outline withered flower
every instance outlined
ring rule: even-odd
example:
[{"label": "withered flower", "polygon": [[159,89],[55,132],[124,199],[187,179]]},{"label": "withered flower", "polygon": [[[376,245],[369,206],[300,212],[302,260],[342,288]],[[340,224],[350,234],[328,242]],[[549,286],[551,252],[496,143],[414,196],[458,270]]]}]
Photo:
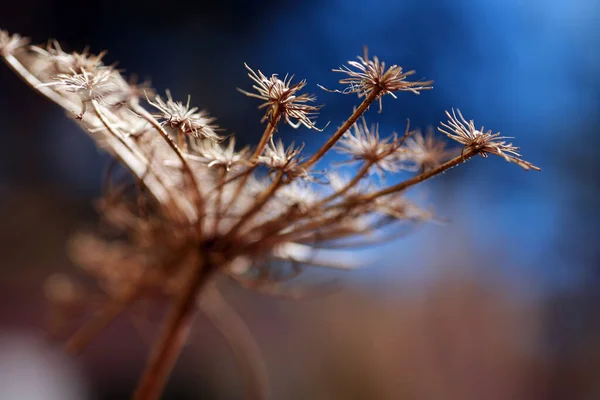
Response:
[{"label": "withered flower", "polygon": [[378,124],[374,124],[369,128],[364,117],[359,122],[355,123],[349,131],[344,134],[335,147],[338,152],[348,154],[352,156],[354,160],[359,160],[377,166],[381,172],[386,171],[395,172],[402,168],[395,154],[401,143],[396,134],[383,139],[380,138]]},{"label": "withered flower", "polygon": [[258,158],[258,162],[261,163],[274,170],[282,171],[290,176],[297,177],[307,177],[308,175],[307,171],[300,166],[301,160],[299,156],[305,146],[303,145],[296,147],[293,142],[286,148],[281,140],[279,138],[276,143],[271,139],[268,146],[265,149],[264,155],[263,155]]},{"label": "withered flower", "polygon": [[[446,113],[449,119],[447,123],[442,122],[438,130],[454,140],[462,144],[467,148],[478,150],[483,157],[487,157],[487,154],[493,154],[502,157],[508,162],[514,163],[526,170],[534,170],[539,171],[541,169],[528,162],[521,159],[521,154],[518,153],[519,148],[505,141],[511,137],[500,136],[500,133],[492,133],[492,130],[485,131],[483,125],[480,129],[476,129],[473,120],[467,121],[457,108],[456,113],[453,108],[451,115],[447,110]],[[457,112],[459,117],[456,116]]]},{"label": "withered flower", "polygon": [[199,157],[191,155],[187,158],[204,162],[209,168],[216,166],[229,171],[233,166],[245,163],[246,160],[249,153],[249,148],[245,147],[238,152],[235,151],[235,138],[231,136],[227,147],[225,147],[219,143],[212,141],[201,141],[195,149],[198,153]]},{"label": "withered flower", "polygon": [[41,87],[46,86],[53,87],[58,91],[63,91],[76,94],[80,97],[82,104],[82,110],[76,117],[81,120],[86,111],[88,103],[92,101],[102,101],[104,98],[121,90],[115,82],[115,77],[113,69],[98,69],[94,71],[82,70],[80,74],[72,69],[70,74],[57,74],[52,81],[38,85]]},{"label": "withered flower", "polygon": [[455,152],[446,148],[446,142],[439,140],[434,136],[433,128],[429,127],[425,136],[419,129],[407,138],[405,143],[407,152],[407,158],[414,162],[417,166],[419,168],[424,171],[437,167],[450,158]]},{"label": "withered flower", "polygon": [[260,70],[254,71],[246,64],[244,64],[249,72],[248,76],[256,83],[253,87],[257,93],[250,92],[238,89],[242,93],[248,96],[260,99],[265,101],[258,109],[267,108],[266,113],[261,122],[268,120],[277,119],[280,115],[284,117],[286,123],[294,128],[298,128],[302,125],[310,129],[320,130],[315,125],[314,119],[322,106],[316,106],[308,104],[316,100],[315,96],[307,94],[299,94],[297,93],[307,85],[305,79],[293,85],[291,83],[293,76],[286,75],[282,81],[275,73],[268,79]]},{"label": "withered flower", "polygon": [[181,102],[174,101],[169,90],[166,90],[167,98],[166,102],[158,95],[156,95],[154,102],[148,99],[148,103],[160,111],[153,116],[160,120],[162,125],[165,125],[175,129],[183,135],[190,135],[196,138],[201,138],[216,141],[221,141],[224,139],[214,131],[219,128],[213,124],[215,118],[210,116],[205,110],[198,111],[197,107],[190,108],[190,95],[185,105]]},{"label": "withered flower", "polygon": [[380,113],[382,108],[382,96],[389,94],[396,99],[395,91],[409,91],[419,95],[421,90],[433,89],[431,85],[434,81],[419,81],[413,82],[405,80],[407,77],[414,74],[415,70],[404,72],[402,67],[397,65],[393,65],[386,69],[385,63],[381,61],[375,56],[369,61],[367,47],[364,47],[364,57],[357,56],[359,61],[348,61],[348,63],[354,70],[347,66],[343,66],[332,71],[346,73],[349,77],[341,79],[339,82],[344,85],[349,85],[340,93],[357,93],[359,98],[369,96],[372,92],[377,91],[377,98],[380,104]]},{"label": "withered flower", "polygon": [[53,40],[48,42],[45,48],[37,46],[32,46],[31,50],[39,54],[44,60],[49,62],[53,66],[57,73],[68,73],[72,71],[79,74],[85,71],[92,72],[102,68],[112,69],[112,67],[103,65],[102,59],[106,54],[105,50],[96,55],[89,52],[87,48],[80,53],[75,52],[67,53],[63,50],[58,41]]}]

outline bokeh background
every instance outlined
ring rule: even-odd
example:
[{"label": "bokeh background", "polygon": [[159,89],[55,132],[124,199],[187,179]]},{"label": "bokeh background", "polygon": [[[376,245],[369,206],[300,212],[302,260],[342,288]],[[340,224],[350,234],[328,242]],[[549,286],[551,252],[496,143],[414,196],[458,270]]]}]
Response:
[{"label": "bokeh background", "polygon": [[[330,71],[362,53],[363,44],[383,60],[417,70],[416,76],[435,80],[434,91],[385,99],[382,115],[373,106],[366,117],[380,123],[381,132],[403,131],[407,117],[413,126],[437,125],[446,109],[457,107],[476,122],[515,139],[526,159],[543,168],[541,173],[526,172],[497,158],[475,159],[413,190],[414,197],[435,211],[444,223],[424,226],[396,242],[356,254],[365,260],[365,269],[345,275],[346,291],[298,303],[266,298],[231,288],[227,294],[255,333],[269,365],[276,399],[600,399],[600,211],[600,152],[600,3],[595,0],[420,0],[388,1],[326,0],[249,2],[229,0],[211,2],[157,1],[84,2],[21,0],[6,2],[0,7],[0,28],[32,37],[35,44],[57,37],[67,50],[109,50],[105,60],[151,81],[160,92],[169,87],[177,98],[191,94],[193,104],[210,111],[242,144],[253,143],[262,131],[257,103],[234,90],[251,86],[242,62],[268,73],[289,73],[308,80],[310,89],[325,105],[319,123],[340,124],[359,100],[321,91],[316,84],[335,88],[340,77]],[[92,203],[100,194],[102,175],[110,159],[56,107],[33,93],[6,66],[0,65],[0,390],[0,399],[126,399],[143,365],[147,346],[142,338],[153,332],[152,324],[141,327],[125,317],[109,329],[78,359],[67,358],[45,336],[50,316],[41,286],[51,272],[75,272],[64,246],[72,233],[95,226],[97,219]],[[203,321],[177,368],[165,398],[241,399],[240,378],[226,347]],[[327,133],[285,128],[280,133],[287,141],[306,142],[308,151],[324,141]]]}]

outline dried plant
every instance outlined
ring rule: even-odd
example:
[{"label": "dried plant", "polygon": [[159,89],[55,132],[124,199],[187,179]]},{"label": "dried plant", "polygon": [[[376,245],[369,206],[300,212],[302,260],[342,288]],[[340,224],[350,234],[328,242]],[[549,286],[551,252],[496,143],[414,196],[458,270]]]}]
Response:
[{"label": "dried plant", "polygon": [[[458,156],[447,160],[452,154],[430,134],[425,138],[407,126],[404,134],[380,138],[377,124],[370,128],[362,115],[372,103],[400,91],[416,93],[431,88],[431,82],[413,82],[406,80],[412,74],[395,65],[386,69],[384,63],[366,56],[336,71],[349,75],[339,82],[348,87],[340,92],[357,94],[363,101],[317,151],[303,157],[303,146],[285,145],[285,138],[273,139],[282,121],[295,128],[317,129],[314,118],[321,107],[312,105],[316,97],[301,92],[307,81],[292,84],[293,77],[266,76],[247,67],[254,91],[240,91],[263,102],[265,130],[256,148],[236,150],[233,136],[226,144],[216,132],[213,118],[189,103],[174,101],[169,91],[166,100],[150,94],[150,89],[127,82],[118,70],[101,62],[104,54],[65,53],[55,41],[44,47],[28,46],[26,39],[0,32],[0,53],[8,65],[31,87],[74,115],[76,121],[93,139],[131,171],[137,182],[135,196],[131,196],[132,185],[115,185],[108,181],[106,195],[99,203],[101,214],[122,234],[112,239],[94,235],[79,235],[70,245],[74,260],[97,280],[96,314],[69,338],[66,349],[76,353],[126,308],[145,298],[157,298],[172,305],[135,393],[134,399],[158,399],[199,310],[203,311],[228,340],[248,372],[248,398],[266,398],[268,393],[264,369],[249,331],[211,285],[220,276],[226,276],[243,285],[267,293],[297,297],[328,286],[318,285],[286,291],[286,283],[301,273],[306,265],[346,269],[353,268],[351,259],[335,247],[370,245],[386,225],[430,220],[432,215],[404,198],[405,190],[477,155],[495,154],[526,169],[539,169],[519,157],[518,148],[504,142],[504,137],[481,130],[453,112],[440,130],[464,146]],[[312,169],[327,153],[336,150],[360,165],[347,179]],[[417,172],[404,182],[386,186],[385,179],[368,180],[373,171],[383,177],[400,170]],[[313,248],[331,247],[333,254],[315,253]],[[159,113],[152,113],[140,104],[144,100]],[[199,293],[214,297],[199,302]]]}]

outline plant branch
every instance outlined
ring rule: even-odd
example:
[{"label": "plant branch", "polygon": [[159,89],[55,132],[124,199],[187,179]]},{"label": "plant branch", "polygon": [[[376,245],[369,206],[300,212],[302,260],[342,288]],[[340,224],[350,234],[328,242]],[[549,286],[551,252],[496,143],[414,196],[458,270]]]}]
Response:
[{"label": "plant branch", "polygon": [[464,149],[461,155],[454,158],[435,168],[402,182],[379,191],[368,194],[361,197],[360,200],[365,201],[369,201],[382,196],[402,191],[408,188],[424,181],[464,162],[470,158],[480,153],[480,149],[473,147]]}]

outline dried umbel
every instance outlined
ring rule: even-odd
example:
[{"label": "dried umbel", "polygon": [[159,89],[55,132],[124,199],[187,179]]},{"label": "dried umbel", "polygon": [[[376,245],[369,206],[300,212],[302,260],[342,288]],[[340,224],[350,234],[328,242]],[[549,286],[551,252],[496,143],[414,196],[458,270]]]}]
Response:
[{"label": "dried umbel", "polygon": [[[404,198],[405,190],[477,155],[495,154],[526,169],[539,169],[519,157],[518,149],[497,134],[475,129],[474,124],[452,113],[440,130],[464,146],[455,158],[434,136],[423,137],[407,126],[401,136],[391,132],[381,138],[377,125],[369,126],[362,116],[373,102],[402,91],[417,93],[430,88],[431,82],[410,82],[405,79],[412,74],[395,65],[386,69],[384,63],[366,56],[340,70],[349,76],[340,82],[349,87],[342,93],[354,93],[364,99],[314,153],[302,155],[303,147],[288,143],[277,128],[283,121],[294,128],[316,129],[314,118],[321,107],[312,105],[316,97],[301,93],[307,82],[293,84],[290,76],[281,80],[274,74],[270,78],[247,67],[256,91],[242,93],[263,100],[265,130],[256,148],[236,150],[233,136],[226,142],[216,133],[212,117],[187,103],[175,101],[168,91],[166,101],[158,96],[152,98],[123,78],[119,71],[102,63],[102,56],[88,53],[65,53],[55,41],[45,48],[27,46],[26,39],[0,32],[0,52],[7,64],[33,88],[76,116],[76,122],[103,148],[130,170],[140,191],[131,196],[131,185],[107,185],[107,194],[98,206],[105,219],[122,232],[116,241],[92,235],[81,236],[71,244],[74,259],[97,280],[96,315],[69,339],[66,348],[76,353],[125,308],[146,297],[168,302],[172,307],[135,394],[136,399],[157,399],[192,325],[194,316],[200,308],[242,354],[242,363],[251,370],[253,397],[265,397],[267,392],[262,367],[256,363],[256,348],[244,325],[210,286],[221,275],[262,292],[286,296],[285,286],[308,265],[344,269],[355,268],[352,256],[337,247],[372,245],[376,240],[385,240],[383,226],[431,220],[432,215]],[[313,168],[326,154],[336,150],[359,168],[346,166],[346,176]],[[400,170],[416,171],[410,179],[388,186],[385,177]],[[199,293],[213,293],[212,303],[199,302]],[[294,287],[293,296],[312,292]],[[158,112],[153,113],[140,104],[144,100]],[[378,172],[381,179],[369,180],[372,172]]]}]

